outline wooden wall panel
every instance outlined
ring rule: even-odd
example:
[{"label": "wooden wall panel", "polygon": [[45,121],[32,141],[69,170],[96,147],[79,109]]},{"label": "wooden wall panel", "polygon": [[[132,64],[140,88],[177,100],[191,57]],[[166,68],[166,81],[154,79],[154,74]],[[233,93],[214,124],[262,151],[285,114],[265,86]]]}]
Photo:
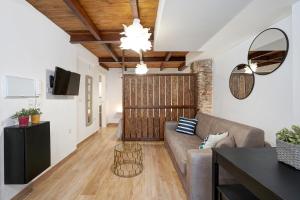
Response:
[{"label": "wooden wall panel", "polygon": [[[159,139],[159,131],[160,127],[159,123],[160,119],[159,114],[159,109],[157,108],[155,109],[154,110],[154,119],[153,123],[154,127],[153,125],[154,133],[154,138]],[[154,102],[154,106],[157,107],[160,105],[159,98],[159,88],[160,90],[159,83],[159,76],[155,76],[153,77],[154,79],[154,98],[153,96]]]},{"label": "wooden wall panel", "polygon": [[[166,87],[165,86],[166,77],[165,76],[161,76],[159,77],[160,81],[160,98],[159,96],[160,103],[159,101],[160,105],[161,106],[165,106],[166,104],[166,95],[165,91]],[[164,138],[164,127],[166,115],[166,109],[164,108],[162,109],[160,109],[160,137],[159,135],[160,140],[163,140]]]},{"label": "wooden wall panel", "polygon": [[[142,116],[143,114],[142,121],[142,127],[143,133],[142,131],[143,138],[148,138],[148,109],[141,109],[142,111]],[[148,87],[147,87],[148,85],[147,78],[142,78],[142,100],[143,98],[142,103],[143,101],[142,106],[145,107],[147,106],[148,95],[147,95],[148,93],[148,89],[147,91]]]},{"label": "wooden wall panel", "polygon": [[[183,98],[184,97],[183,94],[183,76],[179,76],[178,79],[178,104],[179,106],[183,106],[184,105]],[[182,109],[178,109],[178,117],[183,116],[183,109],[181,108]]]},{"label": "wooden wall panel", "polygon": [[[130,81],[131,93],[131,106],[135,107],[137,106],[136,99],[136,77],[132,77]],[[138,110],[134,109],[131,109],[131,122],[130,122],[132,127],[131,130],[130,138],[136,138],[136,129],[137,131],[136,124],[136,111]]]},{"label": "wooden wall panel", "polygon": [[153,76],[149,76],[147,77],[148,83],[148,104],[147,104],[150,109],[148,111],[148,137],[153,138],[154,133],[153,128],[153,114],[154,116],[153,109]]},{"label": "wooden wall panel", "polygon": [[[137,103],[136,101],[137,106],[141,107],[142,105],[142,86],[141,79],[142,81],[141,77],[137,77],[137,81],[136,84],[137,82],[136,89],[137,89],[136,94],[136,99]],[[137,117],[136,122],[136,128],[137,138],[142,138],[142,124],[141,113],[141,109],[138,109],[136,110],[137,114],[136,112]]]},{"label": "wooden wall panel", "polygon": [[124,140],[164,140],[164,127],[165,121],[177,121],[180,116],[190,117],[194,117],[196,106],[196,93],[195,95],[196,80],[193,74],[159,74],[155,75],[146,75],[142,76],[132,75],[124,75],[123,88],[124,104]]},{"label": "wooden wall panel", "polygon": [[[172,102],[170,101],[172,100],[171,96],[172,92],[171,83],[171,76],[167,76],[166,79],[166,106],[171,106]],[[166,110],[166,121],[170,121],[171,119],[171,109],[168,107]]]},{"label": "wooden wall panel", "polygon": [[[172,96],[171,94],[172,98],[172,104],[173,106],[176,105],[174,106],[178,105],[177,98],[178,94],[177,89],[178,91],[177,86],[177,76],[173,76],[171,77],[172,85],[172,90],[171,88]],[[173,121],[177,121],[177,108],[172,108],[171,120]]]}]

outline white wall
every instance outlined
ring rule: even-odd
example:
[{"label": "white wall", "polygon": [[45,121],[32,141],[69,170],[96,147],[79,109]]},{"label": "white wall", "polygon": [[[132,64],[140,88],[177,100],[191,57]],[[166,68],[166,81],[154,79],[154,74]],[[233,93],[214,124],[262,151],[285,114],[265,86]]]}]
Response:
[{"label": "white wall", "polygon": [[107,115],[106,114],[107,122],[108,123],[119,123],[120,118],[117,113],[118,112],[122,112],[122,70],[119,68],[115,69],[111,69],[107,72],[106,81],[107,79],[106,90],[106,108],[105,108]]},{"label": "white wall", "polygon": [[[290,47],[289,53],[285,61],[281,67],[273,73],[269,75],[263,76],[255,75],[255,85],[251,95],[244,100],[236,100],[231,94],[229,87],[229,79],[232,69],[237,65],[241,63],[247,63],[247,53],[250,45],[255,36],[254,34],[252,37],[225,52],[217,54],[209,55],[213,60],[213,111],[214,115],[258,127],[265,131],[265,137],[267,141],[274,145],[275,143],[275,133],[279,130],[292,124],[293,120],[293,99],[299,102],[296,96],[299,94],[299,87],[293,89],[293,81],[296,81],[299,85],[300,77],[295,75],[293,80],[293,73],[295,66],[295,62],[293,65],[293,55],[295,48]],[[294,36],[292,30],[292,24],[299,23],[299,14],[297,12],[297,17],[291,16],[273,25],[272,27],[276,27],[285,31],[289,38],[291,47],[292,46],[294,45]],[[203,59],[200,54],[197,59]],[[297,18],[297,22],[293,21],[295,17]],[[297,34],[299,34],[299,29],[297,29]],[[299,50],[299,46],[296,46],[297,50]],[[298,94],[294,97],[295,92]],[[296,11],[299,12],[299,8]]]},{"label": "white wall", "polygon": [[[97,59],[95,62],[91,63],[89,61],[82,57],[78,57],[77,64],[77,72],[81,74],[80,86],[80,90],[78,98],[78,102],[77,106],[78,110],[77,121],[78,121],[77,126],[78,126],[77,137],[77,141],[78,143],[82,141],[89,136],[95,132],[99,129],[99,104],[100,106],[99,97],[99,76],[101,76],[101,72],[102,73],[107,73],[103,71],[100,71],[100,67],[95,66],[94,63],[97,63]],[[85,78],[87,74],[93,78],[93,95],[92,102],[93,106],[92,123],[88,126],[86,126],[86,115],[85,110],[86,110],[85,87]],[[105,127],[105,122],[102,121],[102,125],[103,123]]]},{"label": "white wall", "polygon": [[[107,73],[106,96],[106,103],[107,123],[118,123],[120,119],[120,115],[117,114],[117,112],[122,112],[122,69],[118,68],[114,69],[110,69]],[[161,72],[159,68],[150,68],[148,72],[149,73],[182,73],[177,70],[177,68],[166,68],[162,71]],[[134,73],[134,68],[130,68],[124,73]],[[189,72],[189,69],[188,69],[183,72]]]},{"label": "white wall", "polygon": [[292,36],[293,36],[292,40],[292,44],[291,48],[293,52],[293,96],[294,94],[293,103],[293,112],[294,110],[293,117],[293,123],[296,124],[300,124],[300,73],[300,2],[299,2],[295,4],[294,5],[292,9]]},{"label": "white wall", "polygon": [[[1,1],[0,14],[0,23],[3,30],[1,34],[0,61],[1,59],[0,70],[0,79],[2,80],[5,75],[11,75],[36,79],[42,81],[42,95],[38,99],[38,103],[43,111],[42,120],[46,120],[51,122],[51,164],[54,165],[75,150],[77,142],[77,97],[47,99],[46,94],[46,70],[54,70],[55,66],[59,66],[72,71],[77,71],[77,60],[79,56],[91,65],[96,67],[98,62],[96,57],[79,45],[73,45],[69,43],[69,36],[26,2],[22,0],[5,0]],[[23,107],[27,107],[35,102],[33,98],[26,98],[10,99],[4,98],[1,92],[0,97],[0,178],[1,200],[5,200],[9,199],[21,190],[26,185],[4,185],[3,170],[3,127],[16,123],[9,118],[12,114]],[[3,87],[1,82],[1,91]]]}]

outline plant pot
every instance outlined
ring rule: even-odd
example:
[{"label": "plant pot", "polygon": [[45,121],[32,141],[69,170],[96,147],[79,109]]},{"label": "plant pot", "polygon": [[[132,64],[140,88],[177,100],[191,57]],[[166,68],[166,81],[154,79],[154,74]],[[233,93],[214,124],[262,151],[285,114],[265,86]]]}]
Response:
[{"label": "plant pot", "polygon": [[40,115],[38,114],[34,115],[31,115],[31,123],[35,124],[39,124],[40,122]]},{"label": "plant pot", "polygon": [[29,116],[20,116],[19,118],[18,116],[19,126],[28,126],[29,122]]},{"label": "plant pot", "polygon": [[277,156],[278,160],[295,168],[299,170],[300,170],[300,145],[297,145],[285,142],[280,140],[276,140],[277,148],[276,147]]}]

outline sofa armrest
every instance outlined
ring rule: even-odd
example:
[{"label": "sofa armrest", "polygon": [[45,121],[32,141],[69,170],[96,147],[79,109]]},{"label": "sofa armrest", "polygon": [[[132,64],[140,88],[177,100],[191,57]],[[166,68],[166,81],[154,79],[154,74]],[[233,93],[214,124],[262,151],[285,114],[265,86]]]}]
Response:
[{"label": "sofa armrest", "polygon": [[178,121],[166,121],[165,124],[165,129],[172,130],[174,130],[175,132],[178,123],[176,122]]},{"label": "sofa armrest", "polygon": [[212,153],[211,149],[190,149],[192,150],[188,150],[187,165],[186,183],[188,195],[188,199],[190,200],[203,199],[207,200],[211,200],[211,191],[212,185],[211,181],[212,177]]}]

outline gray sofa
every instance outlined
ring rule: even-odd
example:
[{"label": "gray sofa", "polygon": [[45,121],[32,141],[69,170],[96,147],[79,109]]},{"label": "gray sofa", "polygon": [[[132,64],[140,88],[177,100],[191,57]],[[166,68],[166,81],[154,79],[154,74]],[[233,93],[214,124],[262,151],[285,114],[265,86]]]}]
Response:
[{"label": "gray sofa", "polygon": [[[199,120],[196,128],[196,135],[190,135],[178,133],[175,130],[177,126],[177,122],[166,122],[165,127],[165,143],[181,181],[189,199],[192,200],[212,200],[211,193],[212,183],[211,179],[212,170],[211,172],[212,164],[212,153],[211,149],[203,149],[199,150],[199,145],[207,135],[227,131],[229,136],[233,136],[235,143],[234,147],[264,147],[264,131],[260,129],[216,117],[201,113],[198,113],[196,117]],[[220,168],[220,183],[230,183],[234,182],[230,175],[224,170]]]}]

